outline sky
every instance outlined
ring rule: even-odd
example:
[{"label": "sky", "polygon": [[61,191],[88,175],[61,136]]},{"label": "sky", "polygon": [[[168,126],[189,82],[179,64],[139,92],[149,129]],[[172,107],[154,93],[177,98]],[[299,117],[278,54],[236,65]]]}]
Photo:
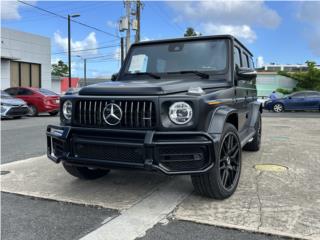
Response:
[{"label": "sky", "polygon": [[[145,41],[158,39],[182,37],[187,27],[192,27],[202,35],[229,34],[234,35],[248,47],[254,55],[257,65],[269,63],[290,64],[300,64],[310,60],[320,63],[320,1],[187,1],[143,1],[143,6],[141,17],[141,39]],[[27,1],[34,6],[42,8],[64,16],[77,13],[81,15],[76,20],[102,30],[98,31],[75,23],[71,23],[72,45],[72,75],[81,77],[83,73],[83,58],[92,58],[87,60],[87,77],[102,77],[109,76],[118,71],[120,64],[119,58],[120,42],[119,37],[125,34],[118,31],[118,22],[121,16],[125,16],[125,11],[123,1]],[[1,1],[1,26],[45,36],[51,39],[52,64],[62,60],[67,63],[67,20],[54,16],[13,0],[11,1]]]}]

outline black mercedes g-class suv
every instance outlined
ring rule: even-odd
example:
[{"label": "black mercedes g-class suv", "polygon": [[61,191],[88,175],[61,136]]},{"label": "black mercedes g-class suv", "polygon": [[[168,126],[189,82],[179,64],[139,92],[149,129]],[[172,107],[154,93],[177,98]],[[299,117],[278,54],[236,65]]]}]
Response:
[{"label": "black mercedes g-class suv", "polygon": [[118,74],[113,75],[112,81],[88,86],[83,88],[76,94],[61,97],[61,126],[48,125],[47,130],[47,156],[57,164],[61,161],[66,171],[76,177],[83,179],[93,179],[104,176],[113,168],[134,168],[160,171],[169,175],[185,174],[190,175],[196,192],[204,196],[221,199],[231,196],[237,187],[241,170],[241,155],[242,149],[253,151],[259,150],[261,138],[261,105],[257,102],[256,77],[251,52],[234,37],[229,35],[218,35],[143,42],[132,45]]}]

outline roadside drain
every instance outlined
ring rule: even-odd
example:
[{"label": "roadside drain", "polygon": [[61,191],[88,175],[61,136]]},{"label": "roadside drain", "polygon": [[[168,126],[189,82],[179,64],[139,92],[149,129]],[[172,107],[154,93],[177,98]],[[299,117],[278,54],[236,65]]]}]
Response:
[{"label": "roadside drain", "polygon": [[0,171],[0,175],[5,175],[10,173],[10,171]]},{"label": "roadside drain", "polygon": [[288,168],[288,167],[280,165],[274,164],[256,164],[255,166],[254,164],[254,167],[256,170],[263,171],[281,172],[283,172],[289,169]]}]

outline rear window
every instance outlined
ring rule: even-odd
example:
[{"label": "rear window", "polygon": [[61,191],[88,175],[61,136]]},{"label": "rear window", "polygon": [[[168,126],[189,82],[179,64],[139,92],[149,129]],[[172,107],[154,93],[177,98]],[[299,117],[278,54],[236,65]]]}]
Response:
[{"label": "rear window", "polygon": [[49,96],[54,96],[58,95],[58,94],[52,91],[46,89],[40,88],[38,91],[44,95]]}]

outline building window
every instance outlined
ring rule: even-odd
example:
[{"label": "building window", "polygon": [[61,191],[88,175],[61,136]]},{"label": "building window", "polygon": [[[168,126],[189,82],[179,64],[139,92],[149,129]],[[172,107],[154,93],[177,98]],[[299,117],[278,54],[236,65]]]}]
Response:
[{"label": "building window", "polygon": [[12,61],[10,63],[10,86],[13,87],[36,87],[40,88],[41,86],[41,65],[39,64],[22,62]]}]

